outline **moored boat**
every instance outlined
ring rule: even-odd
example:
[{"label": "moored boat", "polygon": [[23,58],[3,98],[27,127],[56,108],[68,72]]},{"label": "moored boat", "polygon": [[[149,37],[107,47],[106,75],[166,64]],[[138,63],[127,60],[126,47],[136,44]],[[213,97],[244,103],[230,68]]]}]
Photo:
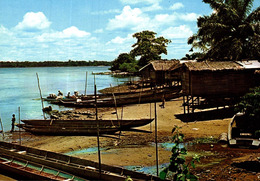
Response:
[{"label": "moored boat", "polygon": [[45,167],[49,167],[60,170],[69,174],[73,174],[75,179],[77,177],[89,180],[110,180],[108,181],[116,180],[120,180],[124,181],[129,176],[133,180],[146,180],[155,181],[162,180],[158,177],[138,172],[132,171],[119,167],[103,164],[101,164],[101,169],[99,172],[99,163],[92,161],[70,156],[48,151],[38,149],[5,142],[0,141],[0,154],[4,154],[10,157],[14,157],[21,160],[25,160],[29,162],[32,162],[43,165]]},{"label": "moored boat", "polygon": [[161,90],[156,92],[152,91],[146,92],[133,93],[131,94],[112,96],[112,95],[104,97],[99,97],[95,103],[95,99],[91,99],[85,100],[82,99],[74,101],[69,101],[59,100],[59,102],[54,102],[57,104],[69,107],[83,107],[88,108],[97,106],[98,107],[114,107],[115,105],[120,106],[132,104],[146,103],[155,102],[161,102],[163,98],[167,100],[173,99],[178,97],[181,95],[179,91],[179,89],[175,89],[171,91],[161,91]]},{"label": "moored boat", "polygon": [[94,119],[88,120],[80,120],[58,119],[50,119],[46,120],[42,119],[35,120],[20,120],[25,124],[18,124],[17,126],[22,128],[25,130],[34,134],[57,135],[95,135],[97,134],[97,130],[99,127],[99,133],[102,134],[112,134],[118,131],[128,130],[129,129],[137,127],[143,126],[152,122],[154,120],[152,119],[132,119],[112,120],[114,119],[108,120],[99,119],[98,121]]}]

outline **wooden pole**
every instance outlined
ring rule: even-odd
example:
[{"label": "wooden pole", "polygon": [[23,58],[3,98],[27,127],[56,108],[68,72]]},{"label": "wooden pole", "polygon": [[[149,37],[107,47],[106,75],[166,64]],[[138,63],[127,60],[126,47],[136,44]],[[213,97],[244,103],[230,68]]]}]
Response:
[{"label": "wooden pole", "polygon": [[[117,108],[116,98],[113,92],[112,93],[114,101],[116,114],[117,118],[117,121],[119,119],[118,115]],[[112,88],[112,84],[110,84],[111,89]]]},{"label": "wooden pole", "polygon": [[[19,143],[21,146],[21,134],[20,125],[19,128]],[[19,121],[19,126],[20,124],[20,116],[21,118],[20,113],[20,107],[18,107]]]},{"label": "wooden pole", "polygon": [[87,78],[88,72],[86,72],[86,76],[85,85],[85,97],[87,93]]},{"label": "wooden pole", "polygon": [[2,130],[3,139],[4,137],[4,130],[1,118],[0,117],[0,121]]},{"label": "wooden pole", "polygon": [[[150,120],[152,116],[152,103],[150,101]],[[150,131],[152,131],[152,123],[150,123]]]},{"label": "wooden pole", "polygon": [[100,121],[100,119],[99,121],[98,116],[97,101],[97,94],[96,85],[94,85],[95,99],[96,116],[97,126],[97,138],[98,148],[98,152],[99,168],[99,176],[101,179],[101,162],[100,147],[99,133],[100,129],[99,131]]},{"label": "wooden pole", "polygon": [[159,171],[158,160],[158,145],[157,130],[157,114],[156,105],[156,101],[154,102],[155,116],[155,136],[156,150],[156,163],[157,177],[159,175]]},{"label": "wooden pole", "polygon": [[46,119],[45,114],[43,110],[44,107],[42,95],[40,85],[38,73],[36,73],[38,85],[39,90],[40,94],[41,101],[42,105],[42,110],[44,118],[45,119]]}]

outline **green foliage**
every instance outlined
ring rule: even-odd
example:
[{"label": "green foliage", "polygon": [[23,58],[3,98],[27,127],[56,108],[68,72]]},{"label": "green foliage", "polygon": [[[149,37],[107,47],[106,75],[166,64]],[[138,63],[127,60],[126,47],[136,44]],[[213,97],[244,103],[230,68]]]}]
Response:
[{"label": "green foliage", "polygon": [[172,41],[164,38],[165,37],[160,37],[156,38],[155,36],[157,33],[150,31],[146,30],[148,31],[144,31],[140,32],[134,34],[133,37],[137,39],[137,42],[133,45],[132,46],[133,48],[130,53],[134,56],[140,56],[140,58],[138,64],[139,66],[143,66],[147,64],[149,61],[153,60],[157,60],[161,59],[160,53],[161,54],[167,54],[167,45]]},{"label": "green foliage", "polygon": [[214,11],[211,15],[199,17],[197,23],[199,29],[197,33],[192,36],[188,39],[188,44],[192,44],[192,49],[197,48],[206,54],[205,58],[210,58],[220,60],[227,58],[233,60],[239,60],[245,58],[259,59],[260,55],[260,48],[259,44],[260,40],[260,28],[259,24],[260,14],[260,7],[253,11],[251,9],[253,4],[253,0],[230,0],[226,1],[220,0],[203,0],[203,2],[209,4]]},{"label": "green foliage", "polygon": [[251,92],[247,93],[242,99],[240,103],[236,106],[236,111],[239,112],[245,113],[245,115],[249,116],[251,118],[256,120],[260,120],[260,87],[257,87],[253,89],[252,88]]},{"label": "green foliage", "polygon": [[201,59],[206,55],[204,54],[199,52],[195,52],[193,53],[184,55],[186,56],[181,59],[183,60],[190,60]]},{"label": "green foliage", "polygon": [[119,55],[112,63],[112,65],[110,69],[111,70],[113,71],[118,70],[126,72],[137,72],[139,68],[134,57],[127,53],[123,53]]},{"label": "green foliage", "polygon": [[97,60],[91,61],[74,61],[70,60],[66,62],[62,61],[53,61],[35,62],[28,62],[30,61],[18,62],[19,61],[14,62],[6,61],[7,62],[1,61],[0,63],[0,67],[50,67],[75,66],[111,66],[111,62],[103,61],[95,61]]},{"label": "green foliage", "polygon": [[184,134],[180,133],[179,130],[180,128],[177,126],[175,126],[172,131],[173,135],[173,141],[175,144],[172,149],[172,155],[170,159],[170,165],[160,172],[160,178],[164,180],[166,178],[167,174],[169,171],[173,173],[173,180],[178,181],[184,181],[188,180],[192,181],[196,181],[198,178],[189,171],[189,166],[192,166],[194,169],[195,167],[195,163],[196,161],[199,162],[199,156],[197,155],[194,156],[189,164],[185,164],[186,160],[184,156],[185,155],[187,155],[187,150],[184,146],[180,145],[183,144],[184,140]]}]

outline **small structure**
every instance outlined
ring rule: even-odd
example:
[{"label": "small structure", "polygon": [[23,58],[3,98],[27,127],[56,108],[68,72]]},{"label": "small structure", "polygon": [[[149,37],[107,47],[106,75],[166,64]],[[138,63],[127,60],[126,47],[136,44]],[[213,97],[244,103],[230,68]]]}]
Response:
[{"label": "small structure", "polygon": [[149,62],[146,66],[142,67],[139,71],[142,77],[144,85],[145,84],[150,84],[152,88],[154,85],[160,86],[164,85],[168,86],[172,86],[174,84],[179,84],[181,81],[181,74],[175,70],[181,67],[180,61],[178,60],[156,60]]},{"label": "small structure", "polygon": [[229,104],[232,105],[237,98],[241,96],[248,92],[250,88],[256,86],[255,75],[255,71],[260,68],[260,63],[256,60],[252,61],[243,61],[239,62],[225,61],[218,61],[190,62],[184,63],[182,75],[183,102],[184,110],[184,115],[187,109],[188,114],[191,108],[193,113],[195,108],[204,108],[224,106]]}]

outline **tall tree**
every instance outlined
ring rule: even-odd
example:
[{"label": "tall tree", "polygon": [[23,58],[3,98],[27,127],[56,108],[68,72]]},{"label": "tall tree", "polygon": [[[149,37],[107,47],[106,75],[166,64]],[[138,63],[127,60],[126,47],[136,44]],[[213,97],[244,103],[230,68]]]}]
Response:
[{"label": "tall tree", "polygon": [[137,72],[137,71],[139,67],[137,65],[135,58],[131,55],[127,53],[121,53],[112,63],[112,65],[110,69],[110,70],[115,71],[113,70],[118,70],[132,72]]},{"label": "tall tree", "polygon": [[192,36],[188,39],[188,44],[192,44],[192,49],[197,48],[201,50],[205,54],[205,58],[220,59],[227,58],[233,60],[237,60],[245,58],[254,58],[259,59],[260,55],[260,48],[259,44],[260,40],[260,7],[253,11],[251,11],[253,4],[253,0],[203,0],[203,2],[209,4],[214,11],[211,15],[198,18],[197,24],[199,29],[197,33]]},{"label": "tall tree", "polygon": [[130,53],[135,56],[140,56],[140,58],[138,64],[138,65],[142,66],[146,65],[149,61],[161,59],[161,58],[160,54],[165,53],[163,54],[167,54],[167,45],[172,41],[164,38],[165,37],[160,37],[156,38],[155,36],[157,33],[150,31],[146,30],[146,31],[139,32],[134,34],[133,37],[137,39],[137,42],[133,45],[132,46],[133,48]]}]

